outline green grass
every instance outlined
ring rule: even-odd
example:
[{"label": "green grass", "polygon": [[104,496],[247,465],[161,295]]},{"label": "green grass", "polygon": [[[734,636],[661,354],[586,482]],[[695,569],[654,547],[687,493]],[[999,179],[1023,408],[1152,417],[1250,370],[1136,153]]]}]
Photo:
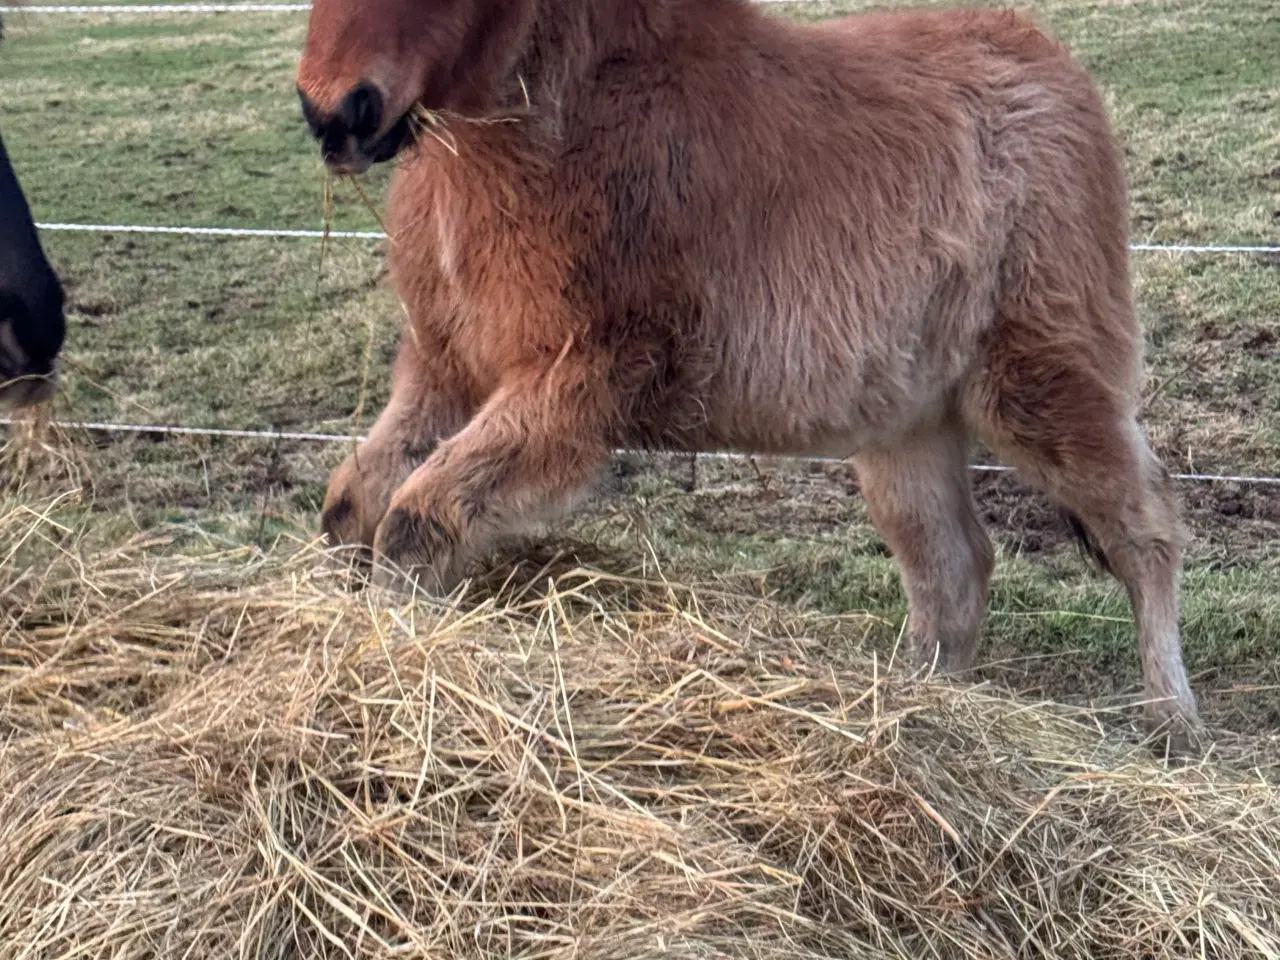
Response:
[{"label": "green grass", "polygon": [[[322,172],[299,116],[291,78],[306,24],[302,16],[257,14],[148,17],[48,17],[11,14],[0,64],[0,127],[39,220],[317,229],[322,224]],[[61,412],[85,419],[349,431],[362,386],[360,357],[374,336],[368,419],[381,403],[399,318],[391,296],[376,283],[383,263],[376,243],[334,241],[322,265],[318,242],[47,234],[46,246],[70,289],[71,315]],[[1280,10],[1272,0],[1053,1],[1029,5],[1074,50],[1103,87],[1128,157],[1134,239],[1165,243],[1280,243]],[[891,649],[906,610],[891,560],[868,525],[847,473],[838,468],[769,464],[767,490],[744,465],[702,464],[697,491],[685,492],[680,462],[616,480],[558,541],[616,567],[659,563],[668,576],[729,581],[827,612],[869,611],[868,642]],[[1148,336],[1153,398],[1145,417],[1156,446],[1174,469],[1280,474],[1280,257],[1202,258],[1136,254],[1135,283]],[[97,535],[106,540],[138,527],[163,528],[175,549],[197,549],[212,541],[269,543],[281,536],[310,536],[326,476],[344,450],[322,446],[186,439],[164,444],[137,439],[84,447]],[[1108,696],[1137,690],[1138,669],[1127,605],[1120,590],[1075,559],[1041,503],[1004,482],[983,485],[982,500],[1002,552],[987,634],[991,676],[1054,696]],[[1195,534],[1185,581],[1186,654],[1211,714],[1225,725],[1280,727],[1280,634],[1280,489],[1183,486]],[[339,188],[333,225],[338,229],[376,229],[376,220],[347,188]],[[775,15],[817,18],[868,4],[788,5]],[[384,171],[369,178],[375,193],[386,183]]]}]

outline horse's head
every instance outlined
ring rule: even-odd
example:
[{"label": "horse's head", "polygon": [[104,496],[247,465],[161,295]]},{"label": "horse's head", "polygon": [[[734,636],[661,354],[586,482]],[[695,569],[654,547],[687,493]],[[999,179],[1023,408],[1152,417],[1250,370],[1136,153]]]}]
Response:
[{"label": "horse's head", "polygon": [[470,113],[486,109],[496,86],[510,70],[530,20],[534,0],[314,0],[297,82],[304,117],[321,147],[326,164],[336,173],[359,173],[376,163],[391,159],[413,140],[414,107]]},{"label": "horse's head", "polygon": [[[22,406],[46,400],[54,389],[54,362],[62,346],[65,333],[63,288],[42,250],[28,206],[8,159],[4,146],[0,140],[0,407]],[[0,38],[4,27],[0,22]]]}]

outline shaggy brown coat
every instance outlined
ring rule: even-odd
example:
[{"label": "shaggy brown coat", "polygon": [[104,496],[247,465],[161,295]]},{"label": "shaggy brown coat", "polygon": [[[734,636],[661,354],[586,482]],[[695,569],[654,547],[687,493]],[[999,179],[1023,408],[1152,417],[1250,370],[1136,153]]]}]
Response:
[{"label": "shaggy brown coat", "polygon": [[852,456],[874,521],[897,557],[910,605],[909,629],[919,661],[959,670],[973,663],[994,552],[976,516],[965,459],[974,435],[1079,519],[1097,553],[1125,585],[1134,606],[1152,723],[1175,721],[1174,746],[1186,746],[1198,719],[1180,655],[1176,579],[1184,535],[1171,487],[1136,421],[1143,363],[1128,274],[1126,189],[1121,157],[1095,86],[1066,51],[1017,14],[976,10],[865,15],[809,26],[769,16],[739,0],[316,0],[298,80],[305,113],[333,171],[354,173],[407,147],[389,197],[391,273],[409,315],[388,404],[365,447],[331,478],[322,525],[333,542],[371,546],[380,568],[406,570],[437,590],[451,588],[477,550],[587,490],[614,445]]}]

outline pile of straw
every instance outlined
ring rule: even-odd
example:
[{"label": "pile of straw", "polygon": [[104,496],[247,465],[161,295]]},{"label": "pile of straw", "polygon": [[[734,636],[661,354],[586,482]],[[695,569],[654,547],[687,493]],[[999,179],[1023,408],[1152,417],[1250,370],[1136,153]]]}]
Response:
[{"label": "pile of straw", "polygon": [[856,627],[726,595],[571,571],[522,593],[507,587],[469,604],[398,606],[353,591],[308,548],[286,557],[243,550],[185,558],[143,539],[92,549],[36,506],[0,510],[0,555],[7,558],[0,607],[0,958],[778,957],[1008,957],[1280,957],[1280,789],[1261,774],[1213,762],[1172,770],[1105,735],[1085,714],[887,670],[870,659],[838,668],[832,655]]}]

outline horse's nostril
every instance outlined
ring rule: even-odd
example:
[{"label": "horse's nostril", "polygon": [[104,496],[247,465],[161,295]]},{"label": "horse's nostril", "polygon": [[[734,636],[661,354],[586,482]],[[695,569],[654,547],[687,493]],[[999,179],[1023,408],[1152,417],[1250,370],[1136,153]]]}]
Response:
[{"label": "horse's nostril", "polygon": [[383,99],[379,89],[367,82],[361,82],[345,98],[342,109],[342,118],[350,134],[360,140],[371,138],[378,132],[382,124],[383,106]]},{"label": "horse's nostril", "polygon": [[297,91],[304,120],[313,136],[318,139],[323,136],[324,124],[320,112],[310,98],[299,87]]}]

